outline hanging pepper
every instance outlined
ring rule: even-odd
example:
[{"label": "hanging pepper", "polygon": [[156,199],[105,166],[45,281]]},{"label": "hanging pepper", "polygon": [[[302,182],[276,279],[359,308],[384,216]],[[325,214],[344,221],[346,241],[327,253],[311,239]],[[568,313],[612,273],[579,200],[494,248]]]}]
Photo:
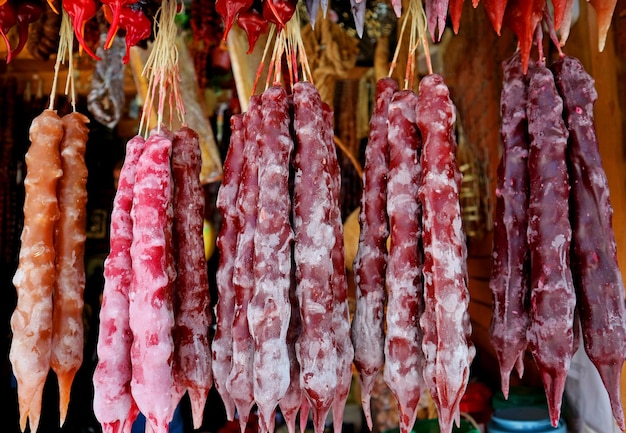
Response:
[{"label": "hanging pepper", "polygon": [[275,24],[278,28],[276,29],[279,31],[283,29],[285,25],[291,18],[295,12],[297,1],[289,0],[263,0],[262,13],[264,18],[268,21]]},{"label": "hanging pepper", "polygon": [[216,0],[215,9],[222,18],[224,22],[224,32],[223,39],[226,40],[231,27],[235,20],[235,19],[240,12],[248,11],[253,6],[253,0]]},{"label": "hanging pepper", "polygon": [[17,14],[18,44],[13,51],[13,56],[17,56],[23,49],[28,39],[29,25],[39,19],[43,13],[43,9],[40,4],[33,2],[26,2],[18,5]]},{"label": "hanging pepper", "polygon": [[12,49],[9,41],[7,35],[11,28],[17,24],[17,16],[16,11],[11,3],[5,0],[0,6],[0,34],[4,40],[6,45],[7,51],[7,63],[11,62],[12,56]]},{"label": "hanging pepper", "polygon": [[452,24],[452,29],[453,27],[454,34],[458,34],[462,12],[464,0],[449,0],[449,13]]},{"label": "hanging pepper", "polygon": [[50,7],[54,12],[54,13],[58,14],[59,12],[55,5],[55,0],[47,0],[47,2]]},{"label": "hanging pepper", "polygon": [[[134,7],[134,5],[127,4],[120,7],[117,13],[117,25],[125,31],[126,52],[122,63],[127,64],[129,60],[130,52],[130,48],[136,45],[142,40],[146,39],[151,35],[152,29],[152,23],[140,7]],[[107,21],[111,24],[112,29],[115,18],[115,14],[110,5],[105,3],[103,6],[104,15]],[[105,43],[105,48],[109,47],[111,43]],[[106,37],[113,39],[110,34]]]},{"label": "hanging pepper", "polygon": [[507,0],[483,0],[483,4],[494,29],[499,36],[501,33],[501,29],[504,16],[507,6]]},{"label": "hanging pepper", "polygon": [[96,60],[100,60],[87,45],[84,38],[85,24],[95,16],[98,8],[95,0],[64,0],[61,5],[70,18],[78,41],[81,47],[89,55]]},{"label": "hanging pepper", "polygon": [[248,38],[249,48],[247,52],[249,55],[253,50],[255,45],[260,35],[268,30],[268,22],[260,13],[253,9],[250,9],[239,13],[237,20],[238,25],[244,30]]},{"label": "hanging pepper", "polygon": [[117,31],[120,26],[120,16],[123,7],[127,5],[131,5],[137,2],[137,0],[101,0],[103,4],[103,7],[108,7],[112,15],[112,19],[110,21],[110,27],[105,43],[105,49],[110,48],[114,37],[116,35]]},{"label": "hanging pepper", "polygon": [[504,16],[504,24],[510,28],[515,34],[519,42],[520,51],[522,58],[523,73],[527,74],[530,54],[536,29],[543,16],[544,7],[546,6],[546,0],[508,0]]}]

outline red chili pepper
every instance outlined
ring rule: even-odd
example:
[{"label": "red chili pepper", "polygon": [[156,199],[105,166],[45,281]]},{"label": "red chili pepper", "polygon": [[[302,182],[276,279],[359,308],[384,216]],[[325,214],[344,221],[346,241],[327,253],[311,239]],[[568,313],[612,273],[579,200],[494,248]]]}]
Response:
[{"label": "red chili pepper", "polygon": [[75,34],[80,45],[90,56],[96,60],[101,60],[87,45],[84,38],[84,31],[86,22],[93,18],[96,14],[98,8],[95,0],[65,0],[61,3],[63,8],[71,19]]},{"label": "red chili pepper", "polygon": [[249,9],[239,13],[237,20],[238,25],[244,30],[247,36],[249,45],[248,54],[252,52],[257,41],[260,35],[268,30],[268,21],[262,17],[260,13],[253,9]]},{"label": "red chili pepper", "polygon": [[[117,17],[119,27],[125,30],[126,53],[123,59],[124,64],[129,62],[130,48],[151,35],[152,29],[152,22],[146,15],[141,8],[132,7],[128,4],[119,8]],[[111,23],[115,19],[115,15],[108,4],[103,4],[104,17]]]},{"label": "red chili pepper", "polygon": [[17,10],[17,22],[19,39],[18,37],[18,44],[13,51],[13,56],[17,56],[23,49],[27,42],[30,23],[37,21],[43,13],[43,9],[39,3],[28,2],[20,4]]},{"label": "red chili pepper", "polygon": [[12,49],[8,40],[7,35],[11,28],[17,24],[17,14],[12,4],[6,1],[0,5],[0,34],[4,40],[7,48],[7,63],[11,62],[12,56]]},{"label": "red chili pepper", "polygon": [[248,10],[253,6],[253,0],[216,0],[215,9],[224,21],[225,25],[223,39],[226,40],[231,27],[234,22],[236,15]]},{"label": "red chili pepper", "polygon": [[501,29],[504,16],[508,1],[509,0],[483,0],[483,4],[494,29],[499,36],[501,33]]},{"label": "red chili pepper", "polygon": [[524,75],[528,70],[528,66],[533,40],[537,26],[540,23],[543,16],[543,11],[546,4],[546,0],[508,0],[504,17],[504,22],[517,36],[519,43]]},{"label": "red chili pepper", "polygon": [[263,2],[262,9],[263,17],[268,21],[277,25],[279,32],[291,18],[296,10],[297,2],[292,0],[264,0]]},{"label": "red chili pepper", "polygon": [[126,5],[130,5],[135,3],[139,0],[102,0],[103,6],[107,6],[110,10],[112,14],[112,18],[110,22],[111,25],[105,43],[105,49],[110,48],[114,37],[120,25],[120,16],[122,8]]}]

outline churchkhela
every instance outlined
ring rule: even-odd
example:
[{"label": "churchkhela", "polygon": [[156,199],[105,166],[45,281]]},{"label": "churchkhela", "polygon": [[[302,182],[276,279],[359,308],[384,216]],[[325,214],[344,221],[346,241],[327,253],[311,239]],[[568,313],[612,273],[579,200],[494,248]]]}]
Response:
[{"label": "churchkhela", "polygon": [[[593,106],[597,98],[593,80],[585,71],[580,61],[561,52],[556,36],[551,30],[551,39],[558,47],[559,57],[548,69],[540,49],[538,62],[530,60],[528,75],[520,74],[519,52],[503,63],[504,79],[501,106],[503,117],[502,132],[504,151],[498,177],[498,202],[496,213],[491,284],[495,308],[491,331],[491,341],[499,356],[503,391],[506,395],[515,353],[522,353],[525,339],[543,380],[553,426],[558,426],[565,383],[573,354],[579,349],[581,333],[584,349],[598,371],[607,391],[615,420],[621,428],[625,423],[618,389],[623,365],[626,323],[622,279],[617,262],[607,179],[602,166],[594,125]],[[523,364],[517,361],[518,375],[523,375]],[[523,228],[526,218],[528,224],[525,234]]]},{"label": "churchkhela", "polygon": [[[230,2],[218,0],[214,7],[224,16],[228,30],[235,21],[247,33],[250,49],[270,24],[278,28],[275,53],[265,89],[251,97],[247,113],[232,116],[230,142],[217,202],[222,224],[217,243],[219,251],[215,335],[210,342],[209,284],[201,234],[205,204],[200,178],[199,135],[186,125],[169,132],[162,121],[164,95],[158,95],[157,127],[129,140],[111,217],[110,251],[104,266],[105,279],[94,380],[94,411],[105,433],[128,433],[140,410],[155,433],[164,433],[185,392],[190,397],[194,428],[201,428],[208,392],[214,384],[223,401],[229,421],[237,419],[243,433],[256,406],[262,431],[274,432],[277,410],[283,413],[290,433],[295,433],[298,414],[302,431],[311,412],[315,433],[323,433],[331,411],[335,433],[340,433],[351,384],[353,362],[361,382],[361,398],[368,428],[373,428],[370,400],[373,384],[380,371],[399,405],[401,432],[411,431],[422,394],[428,390],[436,406],[441,432],[450,433],[461,416],[460,403],[467,386],[475,350],[471,340],[466,241],[462,223],[461,174],[456,157],[456,110],[444,78],[430,70],[416,87],[408,78],[402,88],[388,76],[378,81],[367,146],[359,222],[361,229],[355,263],[356,312],[351,323],[343,236],[341,174],[333,128],[334,112],[321,98],[289,34],[295,1]],[[558,424],[564,384],[572,355],[577,348],[575,307],[579,313],[584,347],[604,381],[618,425],[624,427],[619,390],[626,340],[623,282],[618,268],[607,182],[600,161],[592,111],[596,96],[592,81],[577,60],[564,56],[549,69],[543,58],[531,60],[532,43],[546,14],[546,0],[486,0],[482,1],[497,34],[508,25],[519,39],[519,49],[505,64],[501,102],[503,154],[499,170],[491,287],[495,307],[490,338],[499,359],[502,391],[507,396],[512,369],[523,375],[523,356],[528,346],[544,382],[553,426]],[[87,118],[75,112],[62,119],[50,108],[33,120],[27,164],[25,218],[19,267],[14,279],[19,301],[11,320],[13,339],[10,357],[18,384],[20,427],[38,429],[43,384],[51,367],[59,378],[61,423],[65,419],[73,376],[81,363],[80,316],[85,270],[71,261],[83,259],[85,176],[83,155],[62,156],[61,150],[74,145],[84,154]],[[424,27],[419,30],[419,41],[440,40],[450,12],[455,33],[459,31],[462,0],[425,0]],[[83,24],[97,5],[90,0],[81,11],[76,0],[63,4],[87,53]],[[554,24],[564,44],[571,22],[571,0],[554,1]],[[590,1],[598,13],[601,48],[616,1]],[[171,74],[161,75],[163,65],[155,64],[150,91],[176,83],[178,70],[170,64]],[[144,17],[142,39],[149,36],[142,2],[108,1]],[[351,2],[357,30],[363,30],[366,1]],[[325,15],[328,2],[306,1],[313,19],[320,7]],[[279,68],[285,52],[290,76],[284,81]],[[393,0],[394,12],[401,15],[401,2]],[[172,29],[162,22],[157,36]]]}]

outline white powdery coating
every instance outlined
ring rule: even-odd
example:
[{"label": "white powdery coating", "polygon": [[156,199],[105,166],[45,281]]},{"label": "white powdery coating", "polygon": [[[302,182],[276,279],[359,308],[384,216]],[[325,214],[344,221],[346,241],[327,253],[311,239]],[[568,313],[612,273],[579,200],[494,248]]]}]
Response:
[{"label": "white powdery coating", "polygon": [[[363,353],[370,353],[372,358],[383,360],[384,358],[382,348],[382,340],[379,340],[380,329],[375,327],[363,326],[360,329],[362,349]],[[369,292],[364,296],[359,297],[356,302],[356,308],[364,318],[368,317],[372,318],[376,316],[382,316],[382,307],[384,300],[384,292]]]},{"label": "white powdery coating", "polygon": [[155,433],[166,433],[173,414],[172,392],[174,383],[172,368],[174,348],[172,333],[174,322],[171,294],[171,278],[168,266],[168,230],[168,213],[171,207],[171,177],[169,159],[172,141],[160,135],[151,135],[146,144],[146,149],[139,160],[131,214],[133,221],[133,238],[131,246],[132,268],[132,283],[129,298],[129,314],[133,340],[131,351],[132,373],[131,390],[138,407],[145,416]]},{"label": "white powdery coating", "polygon": [[259,408],[261,428],[270,429],[272,424],[271,420],[277,405],[288,389],[291,379],[287,335],[291,312],[289,293],[291,285],[291,247],[293,236],[289,220],[291,205],[289,190],[289,164],[293,143],[289,130],[289,119],[286,92],[279,86],[273,86],[262,94],[263,112],[263,126],[259,136],[259,184],[257,225],[254,237],[255,286],[247,311],[248,325],[254,341],[254,398]]},{"label": "white powdery coating", "polygon": [[128,292],[131,282],[131,265],[130,249],[132,238],[132,221],[130,215],[137,163],[145,145],[144,139],[140,136],[135,136],[127,143],[125,160],[120,173],[120,177],[111,215],[110,252],[104,263],[104,280],[103,298],[100,314],[100,323],[97,347],[98,363],[94,372],[94,413],[103,426],[119,422],[132,422],[134,417],[131,411],[135,406],[130,390],[131,371],[130,348],[132,339],[129,322]]},{"label": "white powdery coating", "polygon": [[226,388],[235,405],[239,418],[240,425],[243,431],[254,402],[253,383],[253,359],[254,343],[250,334],[247,316],[247,310],[254,286],[254,235],[257,219],[258,173],[258,157],[259,147],[258,138],[262,123],[262,114],[260,96],[253,96],[250,101],[250,106],[244,117],[244,158],[236,202],[238,221],[238,233],[232,281],[234,296],[232,332],[232,359],[231,368],[226,381]]},{"label": "white powdery coating", "polygon": [[[337,383],[336,364],[337,362],[336,353],[331,337],[321,340],[313,336],[302,334],[296,345],[297,349],[298,359],[301,365],[301,379],[300,384],[303,389],[312,390],[319,392],[318,397],[331,399],[324,402],[330,405]],[[323,359],[319,354],[324,354]]]},{"label": "white powdery coating", "polygon": [[254,389],[255,401],[259,407],[259,410],[265,414],[267,421],[267,416],[271,416],[280,400],[285,394],[290,382],[290,367],[289,362],[285,362],[288,357],[287,347],[285,343],[285,338],[281,337],[277,338],[269,339],[264,340],[262,350],[255,351],[254,364]]},{"label": "white powdery coating", "polygon": [[424,272],[426,309],[420,321],[424,334],[423,348],[426,358],[424,378],[430,389],[438,410],[441,430],[447,433],[452,430],[452,421],[459,418],[459,404],[469,378],[469,370],[475,351],[470,339],[471,329],[468,312],[469,294],[466,283],[466,256],[465,237],[463,233],[458,191],[460,175],[455,158],[456,145],[451,129],[455,119],[455,108],[450,99],[448,89],[440,76],[430,75],[421,81],[417,117],[424,141],[422,156],[422,168],[424,172],[424,180],[419,192],[424,214],[424,249],[425,255]]},{"label": "white powdery coating", "polygon": [[337,373],[338,361],[332,327],[334,322],[327,315],[333,308],[333,296],[331,285],[333,274],[332,253],[336,238],[331,218],[332,209],[330,185],[325,178],[327,159],[327,151],[324,134],[324,121],[319,94],[310,83],[296,83],[293,94],[295,108],[294,125],[297,141],[297,149],[294,161],[296,173],[294,183],[294,256],[296,264],[297,293],[302,319],[302,332],[296,343],[296,354],[301,367],[300,384],[311,405],[316,430],[320,431],[335,396],[338,380]]},{"label": "white powdery coating", "polygon": [[395,93],[389,105],[388,135],[389,155],[389,167],[387,191],[387,210],[390,228],[390,241],[386,273],[387,291],[386,332],[384,348],[385,360],[384,379],[396,398],[400,411],[400,427],[402,432],[409,432],[415,420],[423,384],[422,373],[424,360],[421,347],[422,333],[418,322],[422,307],[421,254],[419,250],[419,239],[421,235],[421,215],[417,195],[421,177],[421,169],[418,158],[420,142],[415,117],[417,95],[411,91],[404,90]]},{"label": "white powdery coating", "polygon": [[403,194],[404,195],[390,196],[388,199],[387,210],[391,213],[398,211],[406,212],[406,214],[416,214],[418,207],[415,198],[409,195]]}]

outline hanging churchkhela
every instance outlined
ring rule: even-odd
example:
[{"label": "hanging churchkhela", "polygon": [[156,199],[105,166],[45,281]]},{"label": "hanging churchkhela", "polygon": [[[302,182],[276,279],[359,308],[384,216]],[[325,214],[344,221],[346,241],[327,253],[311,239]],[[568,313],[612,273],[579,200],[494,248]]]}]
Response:
[{"label": "hanging churchkhela", "polygon": [[[86,191],[87,171],[84,159],[87,138],[86,117],[75,112],[75,97],[73,81],[70,71],[68,86],[74,111],[61,118],[54,109],[56,85],[51,93],[49,107],[33,120],[30,130],[31,145],[26,155],[27,171],[25,182],[24,220],[18,269],[13,279],[17,292],[17,306],[11,318],[13,337],[9,356],[17,382],[21,429],[25,430],[27,422],[33,431],[37,430],[40,421],[43,387],[50,369],[58,376],[60,423],[64,423],[70,398],[70,390],[77,371],[82,363],[83,331],[82,311],[85,280],[84,262],[84,245],[86,238]],[[56,66],[57,76],[60,64],[68,60],[72,65],[72,27],[64,14]]]},{"label": "hanging churchkhela", "polygon": [[568,156],[568,165],[570,176],[570,212],[572,235],[571,265],[585,351],[597,369],[608,392],[614,417],[620,427],[625,428],[619,389],[621,372],[626,346],[626,313],[623,300],[624,285],[617,262],[615,240],[612,228],[612,209],[609,198],[608,183],[602,165],[594,126],[593,109],[597,96],[593,80],[585,70],[579,60],[568,56],[564,56],[550,66],[555,75],[556,85],[563,100],[565,121],[570,132],[570,140]]},{"label": "hanging churchkhela", "polygon": [[[562,53],[549,14],[543,14],[544,18],[560,57],[549,70],[540,48],[538,61],[527,60],[528,73],[524,75],[523,50],[504,62],[504,81],[501,105],[504,150],[499,168],[491,287],[494,301],[494,312],[491,328],[491,341],[499,358],[503,393],[508,394],[509,375],[515,364],[520,377],[523,373],[521,358],[527,343],[543,379],[553,427],[558,425],[563,392],[572,356],[579,346],[578,327],[582,332],[584,350],[598,370],[609,396],[615,421],[623,430],[624,418],[618,390],[626,345],[626,313],[623,300],[624,287],[617,262],[607,181],[601,164],[593,117],[593,105],[597,97],[592,78],[585,72],[580,62]],[[542,32],[539,27],[535,34],[541,48]]]},{"label": "hanging churchkhela", "polygon": [[[302,423],[311,410],[315,431],[322,432],[327,414],[332,410],[336,431],[340,431],[345,403],[350,387],[353,356],[347,300],[347,280],[344,267],[343,230],[339,205],[340,175],[332,129],[332,111],[323,103],[315,86],[305,79],[311,74],[307,69],[297,31],[298,19],[293,19],[277,32],[265,90],[251,97],[248,112],[232,119],[233,131],[224,169],[225,180],[218,194],[218,204],[225,221],[217,240],[221,256],[218,272],[218,292],[235,294],[218,298],[216,309],[219,333],[212,346],[214,359],[220,362],[214,366],[214,380],[223,396],[234,403],[242,430],[253,404],[259,408],[259,424],[264,431],[274,431],[274,413],[279,407],[284,414],[290,431],[294,432],[298,411]],[[288,84],[283,89],[280,62],[284,55],[289,65],[300,63],[303,70],[289,69]],[[224,348],[232,351],[229,371]]]},{"label": "hanging churchkhela", "polygon": [[[210,342],[209,286],[202,236],[204,206],[199,135],[187,125],[175,47],[177,0],[33,1],[0,0],[0,30],[10,63],[25,46],[39,60],[58,51],[55,72],[69,56],[68,87],[73,94],[72,38],[76,36],[82,50],[99,62],[108,57],[127,63],[131,47],[153,35],[152,8],[159,6],[154,44],[145,69],[149,85],[138,134],[129,140],[111,215],[110,250],[104,265],[104,285],[94,377],[94,412],[105,433],[127,433],[141,411],[153,433],[166,433],[176,407],[187,393],[195,428],[200,428],[209,391],[214,385],[224,403],[228,420],[238,419],[242,433],[256,406],[261,430],[273,432],[276,411],[281,410],[290,433],[305,429],[310,412],[315,433],[323,433],[328,415],[332,413],[334,433],[340,433],[354,365],[361,383],[361,399],[367,425],[371,430],[370,396],[379,372],[399,404],[401,433],[412,430],[422,394],[429,392],[436,407],[441,432],[449,433],[460,418],[460,405],[475,354],[469,318],[465,238],[459,199],[461,176],[456,159],[456,110],[444,78],[432,72],[426,39],[441,40],[449,12],[455,33],[459,30],[463,0],[411,0],[405,4],[406,23],[411,23],[406,79],[400,85],[388,76],[378,81],[365,158],[358,251],[355,259],[356,311],[350,323],[340,203],[341,175],[333,129],[333,112],[316,90],[299,35],[299,19],[295,0],[217,0],[212,6],[226,21],[226,34],[234,23],[244,29],[251,51],[262,33],[270,29],[266,51],[268,72],[262,91],[250,97],[248,112],[231,117],[232,132],[217,204],[223,220],[217,243],[221,255],[217,271],[216,333]],[[550,66],[542,56],[530,58],[534,40],[540,49],[542,18],[558,48],[568,39],[573,0],[553,0],[553,19],[546,12],[546,0],[482,0],[496,34],[508,25],[520,42],[516,53],[503,64],[504,80],[501,101],[503,155],[499,170],[491,283],[495,311],[489,335],[500,365],[501,387],[507,397],[512,369],[523,375],[523,354],[530,350],[543,380],[553,425],[558,425],[565,378],[580,341],[603,381],[618,426],[625,428],[619,389],[626,347],[626,315],[612,223],[612,209],[593,124],[594,83],[579,61],[563,54]],[[32,121],[26,164],[24,219],[18,268],[13,279],[18,301],[10,322],[13,338],[9,355],[17,385],[21,429],[38,430],[44,384],[51,369],[58,377],[60,423],[66,419],[73,380],[82,362],[85,219],[87,118],[75,111],[62,117],[55,111],[53,90],[48,108]],[[100,6],[110,28],[97,51],[90,46],[87,25]],[[616,0],[590,0],[598,16],[599,46],[603,47]],[[115,122],[119,114],[118,94],[111,108],[97,91],[89,101],[100,119]],[[351,8],[359,36],[364,30],[366,0],[352,0]],[[416,51],[422,43],[429,73],[415,84]],[[329,8],[327,1],[311,0],[305,3],[312,23]],[[125,31],[123,46],[112,45],[119,27]],[[99,63],[100,81],[113,69]],[[18,40],[14,48],[7,34],[15,28]],[[166,100],[173,120],[164,125]],[[398,17],[404,4],[391,0]],[[61,32],[58,50],[52,37]]]},{"label": "hanging churchkhela", "polygon": [[[364,185],[360,218],[361,232],[355,264],[357,307],[352,327],[355,344],[355,362],[362,384],[362,399],[365,410],[369,407],[370,384],[382,366],[385,380],[399,403],[401,432],[412,430],[423,388],[429,391],[437,408],[441,432],[450,432],[460,417],[459,405],[469,379],[469,367],[475,352],[470,336],[471,330],[468,311],[469,293],[467,288],[465,236],[463,232],[459,199],[460,173],[455,159],[456,145],[454,134],[455,109],[442,77],[431,73],[421,80],[418,94],[412,92],[415,56],[418,44],[422,41],[427,54],[426,35],[427,23],[420,2],[410,2],[408,11],[419,26],[411,31],[405,89],[399,91],[386,77],[378,82],[375,113],[370,124],[370,141],[366,150]],[[384,359],[384,365],[363,361],[366,346],[372,359]],[[370,328],[376,337],[360,346],[358,336],[368,334]],[[379,137],[382,126],[379,119],[387,119],[386,137]],[[385,334],[379,321],[386,301]],[[390,234],[389,252],[385,249],[386,233]]]},{"label": "hanging churchkhela", "polygon": [[[129,141],[112,214],[112,232],[110,253],[105,263],[105,279],[98,345],[98,363],[94,376],[94,411],[104,431],[116,432],[130,428],[139,411],[146,416],[147,423],[155,433],[167,431],[175,409],[184,394],[188,392],[191,402],[194,426],[200,427],[209,390],[212,386],[211,355],[207,332],[211,319],[208,309],[209,294],[202,237],[204,201],[199,178],[201,164],[197,134],[184,125],[184,109],[178,89],[179,74],[176,61],[176,2],[167,0],[161,6],[159,28],[146,68],[150,75],[148,94],[138,135]],[[183,126],[171,133],[162,123],[165,97],[176,105],[169,108],[177,113]],[[148,129],[148,123],[154,108],[156,102],[156,126],[143,138],[140,131]]]}]

